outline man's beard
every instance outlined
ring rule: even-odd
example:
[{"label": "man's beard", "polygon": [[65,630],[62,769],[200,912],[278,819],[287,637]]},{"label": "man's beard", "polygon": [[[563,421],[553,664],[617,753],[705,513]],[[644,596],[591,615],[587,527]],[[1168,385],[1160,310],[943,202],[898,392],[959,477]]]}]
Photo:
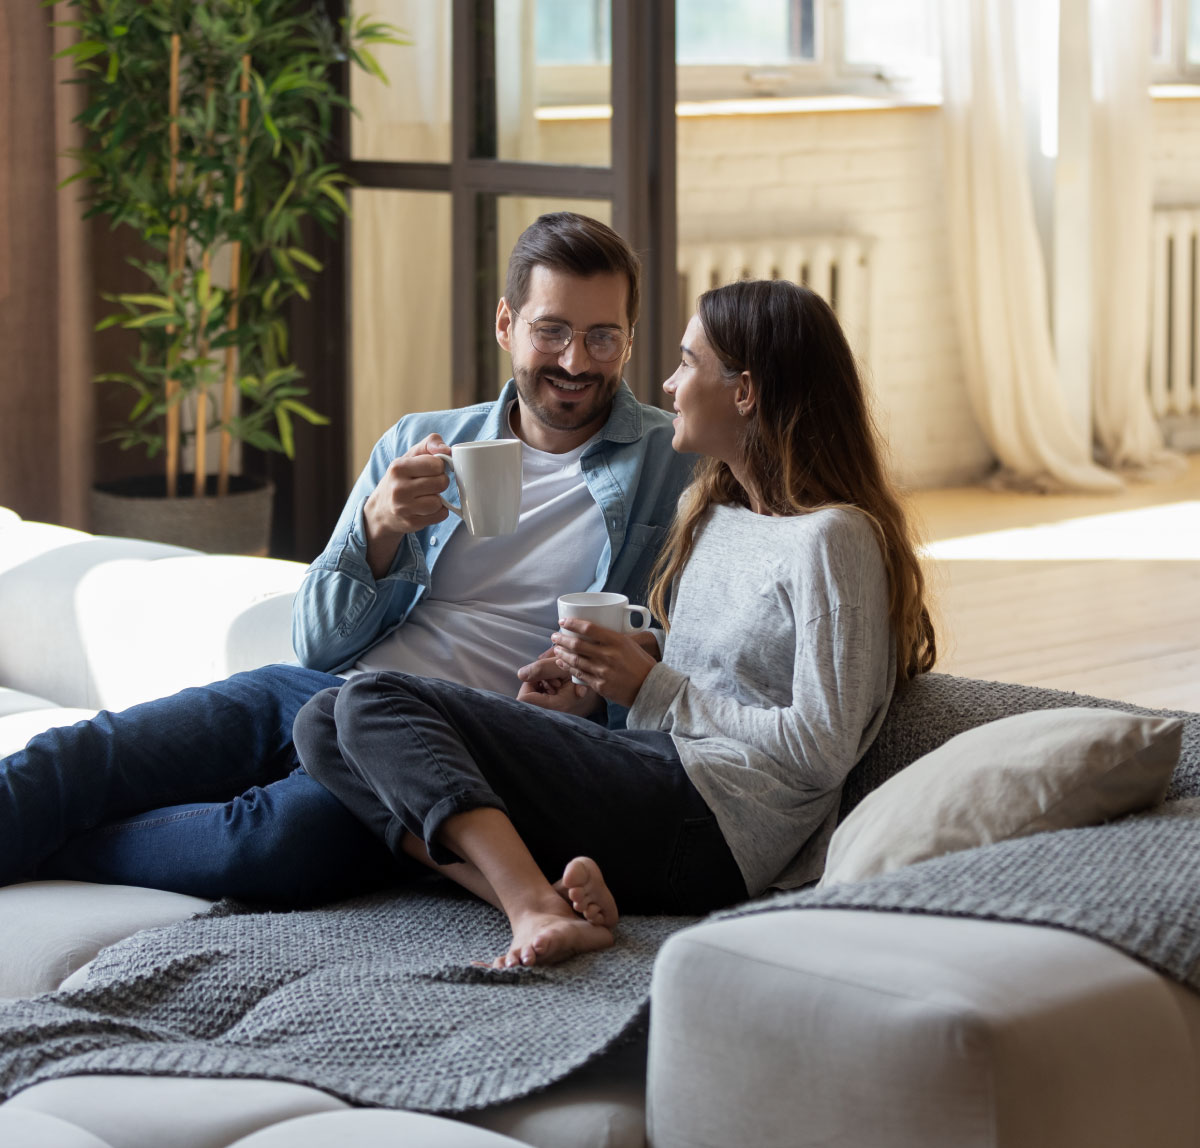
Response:
[{"label": "man's beard", "polygon": [[[578,430],[595,422],[606,420],[620,382],[620,373],[608,376],[598,372],[587,372],[574,376],[556,367],[536,369],[528,367],[514,367],[514,378],[524,406],[538,422],[548,429],[564,431]],[[566,400],[546,393],[541,384],[544,380],[591,384],[582,398],[566,406]]]}]

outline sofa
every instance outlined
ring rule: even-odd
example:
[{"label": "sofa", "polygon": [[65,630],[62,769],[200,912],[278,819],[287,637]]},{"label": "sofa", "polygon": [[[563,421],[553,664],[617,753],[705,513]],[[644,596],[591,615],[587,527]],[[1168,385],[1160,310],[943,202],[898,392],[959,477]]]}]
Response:
[{"label": "sofa", "polygon": [[[9,1148],[129,1148],[168,1144],[186,1148],[346,1145],[543,1145],[547,1148],[832,1145],[842,1148],[1197,1148],[1200,1144],[1200,997],[1106,944],[1060,929],[945,916],[821,909],[771,912],[703,922],[670,938],[654,965],[649,1039],[611,1053],[542,1093],[458,1119],[401,1111],[355,1108],[316,1089],[276,1081],[184,1079],[148,1076],[78,1076],[35,1084],[0,1104],[0,1143]],[[304,567],[276,560],[212,555],[136,540],[107,538],[31,521],[0,508],[0,755],[13,751],[35,732],[269,662],[290,659],[290,602]],[[0,997],[25,997],[83,983],[87,964],[103,947],[141,930],[175,923],[209,907],[206,901],[155,890],[65,882],[32,882],[0,889]],[[1014,711],[1078,704],[1080,698],[1018,687],[989,687],[987,712],[957,703],[954,679],[932,674],[928,687],[945,695],[946,729],[921,731],[931,745],[970,725]],[[895,705],[878,743],[846,785],[845,810],[902,765],[892,732],[906,719]],[[1199,717],[1186,731],[1192,753],[1200,734]]]}]

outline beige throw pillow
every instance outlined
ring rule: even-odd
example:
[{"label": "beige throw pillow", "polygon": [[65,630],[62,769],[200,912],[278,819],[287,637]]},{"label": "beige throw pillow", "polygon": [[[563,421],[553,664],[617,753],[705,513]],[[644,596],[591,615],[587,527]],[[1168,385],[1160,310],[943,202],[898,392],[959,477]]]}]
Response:
[{"label": "beige throw pillow", "polygon": [[1030,712],[1001,719],[962,733],[901,771],[867,796],[838,828],[831,839],[822,886],[866,879],[934,856],[1049,830],[1096,824],[1162,801],[1180,752],[1183,722],[1179,719],[1086,708],[1066,708]]}]

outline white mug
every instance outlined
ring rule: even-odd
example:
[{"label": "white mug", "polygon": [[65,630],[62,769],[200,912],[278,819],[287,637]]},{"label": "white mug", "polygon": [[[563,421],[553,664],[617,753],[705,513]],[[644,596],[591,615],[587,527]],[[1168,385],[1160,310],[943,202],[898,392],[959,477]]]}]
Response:
[{"label": "white mug", "polygon": [[[653,620],[647,607],[629,603],[628,596],[613,592],[581,592],[560,596],[557,602],[559,619],[575,618],[595,622],[607,628],[626,633],[647,629]],[[572,681],[577,684],[584,684],[580,679],[572,675]],[[634,622],[633,615],[640,615],[640,621]]]},{"label": "white mug", "polygon": [[513,438],[461,443],[452,446],[450,456],[440,455],[445,466],[457,479],[461,508],[440,495],[441,501],[450,511],[460,516],[473,536],[487,537],[513,533],[517,530],[522,498],[522,440]]}]

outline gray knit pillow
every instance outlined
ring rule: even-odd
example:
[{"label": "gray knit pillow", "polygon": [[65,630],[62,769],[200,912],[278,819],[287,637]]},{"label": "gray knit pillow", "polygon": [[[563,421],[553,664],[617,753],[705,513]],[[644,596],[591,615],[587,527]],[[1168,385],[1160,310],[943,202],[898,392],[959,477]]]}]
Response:
[{"label": "gray knit pillow", "polygon": [[1183,722],[1176,718],[1088,708],[1039,710],[1011,716],[963,732],[907,767],[866,796],[838,828],[830,842],[823,885],[860,880],[939,855],[1044,831],[1096,824],[1162,801],[1180,751]]}]

